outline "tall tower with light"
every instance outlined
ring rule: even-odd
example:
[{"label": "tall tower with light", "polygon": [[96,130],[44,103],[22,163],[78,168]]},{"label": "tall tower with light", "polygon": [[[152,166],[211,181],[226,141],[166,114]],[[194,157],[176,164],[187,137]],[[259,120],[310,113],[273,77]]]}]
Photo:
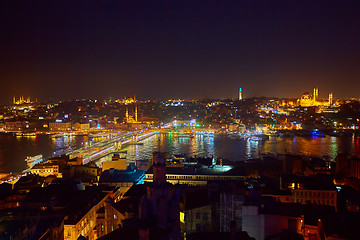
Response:
[{"label": "tall tower with light", "polygon": [[239,100],[243,100],[242,92],[242,88],[239,88]]},{"label": "tall tower with light", "polygon": [[329,106],[332,106],[333,102],[333,95],[332,91],[329,95]]},{"label": "tall tower with light", "polygon": [[318,89],[316,86],[314,89],[313,99],[313,103],[315,106],[318,99]]}]

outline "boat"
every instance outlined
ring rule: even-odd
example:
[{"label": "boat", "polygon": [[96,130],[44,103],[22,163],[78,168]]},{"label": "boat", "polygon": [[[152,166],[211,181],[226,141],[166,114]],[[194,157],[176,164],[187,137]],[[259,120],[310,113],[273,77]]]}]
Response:
[{"label": "boat", "polygon": [[61,133],[57,133],[59,134],[52,135],[52,138],[59,139],[57,138],[62,138],[64,135]]},{"label": "boat", "polygon": [[36,136],[36,133],[32,132],[28,132],[30,133],[23,133],[22,136]]},{"label": "boat", "polygon": [[231,134],[227,136],[231,139],[236,139],[234,140],[239,139],[246,139],[249,137],[247,135],[243,134]]},{"label": "boat", "polygon": [[41,154],[34,156],[29,156],[24,160],[26,161],[29,168],[31,168],[35,165],[44,161],[43,155]]},{"label": "boat", "polygon": [[262,139],[260,137],[256,136],[252,136],[248,139],[251,141],[261,141]]},{"label": "boat", "polygon": [[269,139],[269,136],[265,135],[251,135],[253,136],[249,137],[249,140],[252,141],[264,141]]}]

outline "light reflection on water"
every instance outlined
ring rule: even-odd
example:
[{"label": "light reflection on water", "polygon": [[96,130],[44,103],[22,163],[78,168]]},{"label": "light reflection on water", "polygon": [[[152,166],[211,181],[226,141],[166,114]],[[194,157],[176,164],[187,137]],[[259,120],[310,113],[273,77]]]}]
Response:
[{"label": "light reflection on water", "polygon": [[[236,161],[240,161],[245,159],[258,157],[260,153],[283,153],[322,156],[328,156],[335,158],[338,152],[345,152],[360,157],[360,139],[354,135],[339,137],[335,137],[327,136],[323,138],[287,137],[278,138],[272,137],[265,141],[251,141],[244,139],[230,139],[225,136],[221,136],[211,137],[203,135],[197,135],[193,138],[166,134],[157,134],[143,140],[143,145],[131,145],[125,148],[127,152],[127,158],[129,162],[136,160],[150,160],[154,151],[160,151],[178,155],[186,155],[190,157],[208,157],[223,158]],[[88,146],[97,141],[106,140],[106,138],[100,138],[94,139],[87,136],[69,136],[57,138],[45,135],[39,135],[35,137],[18,137],[7,134],[0,134],[0,172],[20,171],[26,168],[26,164],[24,160],[27,156],[33,156],[39,154],[47,156],[51,155],[55,151],[63,151],[69,148],[76,148],[88,145]],[[99,166],[104,161],[111,160],[111,155],[109,155],[97,162]]]},{"label": "light reflection on water", "polygon": [[151,159],[153,151],[159,151],[168,152],[173,155],[185,155],[189,157],[208,157],[223,158],[236,161],[240,161],[246,159],[258,157],[260,153],[299,154],[309,156],[320,156],[318,157],[328,156],[334,159],[338,152],[345,152],[360,157],[360,142],[359,138],[352,139],[352,137],[348,138],[344,137],[340,138],[329,136],[322,138],[288,137],[281,138],[277,137],[270,137],[269,140],[261,141],[250,141],[246,139],[230,139],[224,136],[208,137],[210,136],[197,135],[194,138],[173,136],[171,135],[162,134],[153,136],[144,140],[144,145],[133,145],[126,148],[127,152],[127,158],[131,161],[142,159],[142,160]]}]

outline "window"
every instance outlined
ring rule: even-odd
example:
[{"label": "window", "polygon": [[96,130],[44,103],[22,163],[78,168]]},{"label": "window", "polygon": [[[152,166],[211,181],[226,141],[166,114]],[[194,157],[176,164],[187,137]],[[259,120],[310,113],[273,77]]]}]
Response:
[{"label": "window", "polygon": [[196,212],[196,219],[200,219],[200,213],[198,212]]},{"label": "window", "polygon": [[200,224],[196,224],[196,231],[200,231]]},{"label": "window", "polygon": [[204,213],[203,216],[203,220],[207,220],[208,218],[208,213]]}]

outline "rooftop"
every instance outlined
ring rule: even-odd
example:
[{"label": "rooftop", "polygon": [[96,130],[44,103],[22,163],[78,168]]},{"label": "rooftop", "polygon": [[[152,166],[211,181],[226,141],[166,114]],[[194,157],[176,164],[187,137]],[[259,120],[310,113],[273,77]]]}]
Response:
[{"label": "rooftop", "polygon": [[[246,176],[245,169],[239,167],[220,165],[217,165],[213,166],[209,166],[211,167],[203,166],[194,166],[176,167],[172,167],[166,168],[166,174],[183,175],[199,175],[230,176]],[[153,169],[151,166],[150,169],[145,173],[149,174],[153,174]]]},{"label": "rooftop", "polygon": [[110,170],[106,170],[101,174],[99,182],[102,183],[121,182],[126,182],[137,183],[141,181],[145,176],[145,171],[141,170],[135,170],[137,169],[131,170],[124,170],[108,169]]}]

